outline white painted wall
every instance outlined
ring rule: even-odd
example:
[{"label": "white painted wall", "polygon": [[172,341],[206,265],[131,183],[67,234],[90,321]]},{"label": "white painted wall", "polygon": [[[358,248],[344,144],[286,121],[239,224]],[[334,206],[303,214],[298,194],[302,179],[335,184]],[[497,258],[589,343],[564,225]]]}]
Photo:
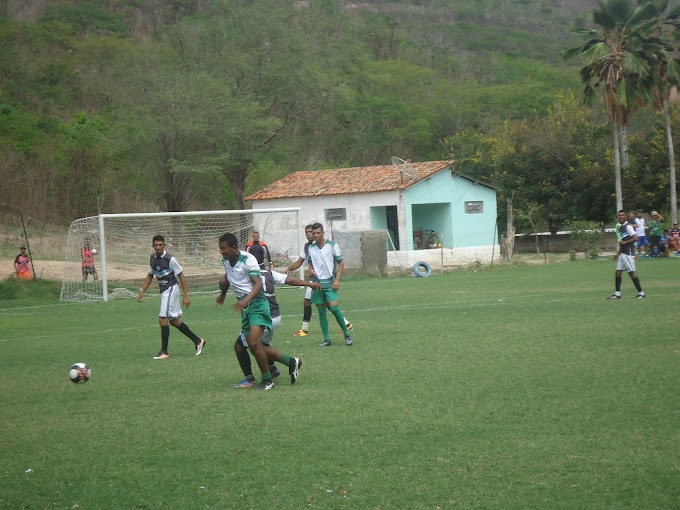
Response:
[{"label": "white painted wall", "polygon": [[[404,212],[405,201],[400,191],[390,191],[365,194],[351,194],[315,197],[296,197],[253,201],[253,209],[301,207],[300,222],[302,227],[310,223],[319,222],[324,226],[326,237],[332,239],[333,230],[344,231],[359,231],[371,229],[370,216],[370,207],[397,205],[399,213],[399,236],[403,240],[412,238],[412,233],[407,231],[406,216]],[[409,270],[417,262],[423,260],[427,262],[435,269],[479,263],[486,264],[490,263],[495,254],[495,261],[499,258],[499,246],[486,245],[447,249],[388,252],[387,266],[394,270]],[[347,220],[329,222],[325,221],[325,209],[346,208]],[[275,224],[271,223],[267,227],[265,241],[270,245],[278,246],[286,244],[284,239],[277,239],[277,229]],[[305,243],[304,233],[301,227],[299,241],[301,246]],[[298,257],[291,252],[290,256],[293,261]]]}]

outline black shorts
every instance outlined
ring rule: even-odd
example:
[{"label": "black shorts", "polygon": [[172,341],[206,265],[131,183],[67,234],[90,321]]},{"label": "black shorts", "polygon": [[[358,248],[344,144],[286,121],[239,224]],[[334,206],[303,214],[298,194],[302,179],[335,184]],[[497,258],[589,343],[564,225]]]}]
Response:
[{"label": "black shorts", "polygon": [[95,267],[93,266],[83,266],[82,269],[82,275],[85,276],[90,274],[95,275],[97,274],[97,271]]}]

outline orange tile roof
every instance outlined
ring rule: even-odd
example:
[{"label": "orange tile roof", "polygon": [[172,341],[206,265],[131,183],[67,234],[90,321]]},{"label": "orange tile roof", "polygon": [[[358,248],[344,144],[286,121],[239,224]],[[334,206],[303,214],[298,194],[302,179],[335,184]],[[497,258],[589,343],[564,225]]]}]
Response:
[{"label": "orange tile roof", "polygon": [[367,193],[385,191],[403,190],[426,178],[447,168],[452,168],[455,162],[451,160],[410,163],[404,168],[405,174],[401,174],[394,165],[359,167],[312,171],[302,171],[294,172],[256,192],[246,197],[245,200],[254,200],[346,194]]}]

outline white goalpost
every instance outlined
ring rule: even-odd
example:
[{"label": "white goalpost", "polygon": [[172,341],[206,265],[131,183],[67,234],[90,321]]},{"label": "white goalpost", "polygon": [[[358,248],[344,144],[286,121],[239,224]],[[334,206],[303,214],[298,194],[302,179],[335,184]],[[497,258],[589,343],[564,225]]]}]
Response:
[{"label": "white goalpost", "polygon": [[[64,275],[62,283],[61,301],[107,301],[112,298],[135,297],[147,272],[153,236],[160,234],[165,238],[167,252],[175,256],[182,267],[192,294],[216,292],[218,279],[225,273],[218,247],[218,238],[227,231],[236,235],[241,249],[245,250],[246,244],[252,237],[252,232],[257,231],[271,253],[274,269],[283,270],[300,252],[304,235],[300,220],[300,208],[279,208],[273,209],[232,210],[161,213],[106,214],[74,220],[69,229],[66,246]],[[94,270],[87,270],[82,250],[87,242],[94,253]]]}]

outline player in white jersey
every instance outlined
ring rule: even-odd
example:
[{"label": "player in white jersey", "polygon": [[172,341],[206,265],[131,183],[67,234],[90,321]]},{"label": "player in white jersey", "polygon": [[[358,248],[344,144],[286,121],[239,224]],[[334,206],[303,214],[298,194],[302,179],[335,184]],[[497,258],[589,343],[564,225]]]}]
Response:
[{"label": "player in white jersey", "polygon": [[333,314],[345,337],[345,342],[349,347],[353,342],[346,325],[344,317],[338,307],[338,295],[344,264],[340,247],[332,241],[325,239],[323,227],[320,223],[316,223],[311,226],[314,237],[314,242],[309,248],[310,268],[322,286],[322,290],[314,290],[312,296],[312,302],[317,305],[320,323],[324,339],[320,346],[326,347],[331,345],[326,308]]},{"label": "player in white jersey", "polygon": [[[294,333],[294,336],[307,336],[309,333],[309,325],[312,314],[312,304],[311,300],[312,294],[312,288],[311,286],[306,289],[303,304],[303,321],[300,330]],[[305,244],[301,253],[296,261],[283,272],[287,274],[301,267],[304,262],[308,260],[309,246],[313,243],[314,239],[312,231],[312,225],[310,224],[305,226],[305,235],[307,239],[307,243]],[[352,324],[345,318],[345,323],[349,332],[353,329]]]},{"label": "player in white jersey", "polygon": [[[256,360],[262,375],[262,381],[258,389],[267,390],[274,388],[269,367],[268,355],[262,343],[262,337],[265,329],[272,330],[272,325],[269,304],[264,294],[260,269],[257,259],[249,253],[239,250],[236,236],[231,233],[225,233],[219,239],[219,246],[223,259],[226,275],[226,279],[216,300],[218,305],[223,305],[227,290],[231,287],[236,295],[237,301],[232,308],[241,314],[241,328],[246,339],[248,346]],[[296,380],[299,367],[299,359],[277,352],[280,359],[274,359],[290,367],[292,381]]]},{"label": "player in white jersey", "polygon": [[[271,270],[261,270],[264,294],[269,303],[272,321],[272,330],[265,330],[262,337],[262,342],[268,357],[270,372],[273,378],[279,377],[280,373],[273,362],[283,358],[282,354],[270,345],[276,330],[281,325],[281,317],[280,308],[275,295],[275,284],[286,284],[292,286],[305,286],[312,288],[321,289],[319,282],[309,282],[281,273]],[[244,375],[245,379],[233,385],[236,388],[247,388],[253,386],[255,382],[249,356],[247,351],[248,344],[241,330],[234,344],[234,351]],[[293,368],[299,369],[302,365],[302,359],[298,359],[297,367],[289,365],[289,374],[291,378],[291,384],[295,384],[298,374]],[[226,277],[219,281],[221,290],[226,283]]]}]

